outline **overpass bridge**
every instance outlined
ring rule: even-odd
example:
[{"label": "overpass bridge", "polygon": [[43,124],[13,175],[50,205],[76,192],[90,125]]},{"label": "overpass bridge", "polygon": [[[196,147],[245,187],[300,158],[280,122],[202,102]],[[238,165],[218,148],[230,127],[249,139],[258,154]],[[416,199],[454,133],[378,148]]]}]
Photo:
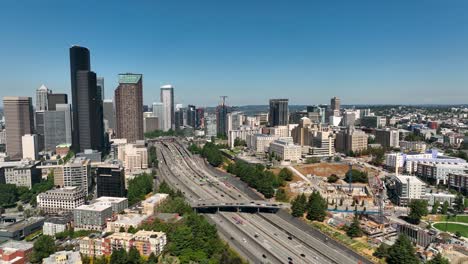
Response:
[{"label": "overpass bridge", "polygon": [[201,213],[216,213],[220,211],[237,212],[252,212],[250,213],[263,212],[276,213],[278,210],[287,207],[281,203],[270,203],[263,201],[252,201],[247,203],[239,202],[227,202],[201,203],[192,204],[192,208]]}]

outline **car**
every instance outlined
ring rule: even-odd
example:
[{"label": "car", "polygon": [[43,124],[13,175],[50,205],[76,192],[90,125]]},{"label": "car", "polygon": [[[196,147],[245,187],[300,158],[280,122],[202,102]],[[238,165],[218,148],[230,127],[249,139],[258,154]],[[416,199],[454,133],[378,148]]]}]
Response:
[{"label": "car", "polygon": [[292,240],[292,237],[290,236],[287,237],[289,238],[287,239]]},{"label": "car", "polygon": [[266,258],[268,257],[264,254],[262,254],[263,259],[264,258]]},{"label": "car", "polygon": [[305,254],[301,253],[300,256],[304,258],[306,257]]}]

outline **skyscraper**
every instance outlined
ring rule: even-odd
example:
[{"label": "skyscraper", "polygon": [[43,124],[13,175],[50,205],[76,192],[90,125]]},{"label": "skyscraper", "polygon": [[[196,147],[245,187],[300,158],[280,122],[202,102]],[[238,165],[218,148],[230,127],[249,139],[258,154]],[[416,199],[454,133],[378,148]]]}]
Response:
[{"label": "skyscraper", "polygon": [[41,85],[36,91],[36,111],[43,111],[48,110],[48,95],[50,92],[50,91],[45,85]]},{"label": "skyscraper", "polygon": [[97,86],[98,94],[100,94],[101,101],[102,100],[104,100],[105,96],[104,98],[105,93],[104,82],[104,77],[97,77]]},{"label": "skyscraper", "polygon": [[273,126],[277,126],[288,125],[289,114],[288,109],[288,99],[270,99],[269,120],[269,125],[273,127]]},{"label": "skyscraper", "polygon": [[44,111],[44,149],[47,151],[55,151],[56,146],[62,144],[72,144],[72,134],[71,111],[71,106],[68,104],[56,104],[56,111]]},{"label": "skyscraper", "polygon": [[116,121],[117,138],[126,138],[128,143],[133,143],[137,140],[143,140],[143,115],[142,74],[137,74],[128,73],[124,74],[119,74],[119,85],[115,91]]},{"label": "skyscraper", "polygon": [[334,111],[339,111],[341,106],[341,101],[338,97],[335,97],[331,98],[331,110]]},{"label": "skyscraper", "polygon": [[188,105],[187,110],[187,125],[190,126],[194,128],[196,128],[196,107],[193,105]]},{"label": "skyscraper", "polygon": [[175,129],[174,114],[175,116],[174,109],[174,89],[172,85],[163,85],[165,86],[161,86],[161,93],[160,97],[163,104],[164,111],[163,112],[164,116],[163,117],[163,124],[162,128],[165,132],[166,131],[170,129]]},{"label": "skyscraper", "polygon": [[107,196],[114,197],[125,197],[125,181],[124,170],[122,166],[111,164],[105,164],[101,165],[98,165],[96,169],[97,189],[97,197]]},{"label": "skyscraper", "polygon": [[164,107],[163,103],[159,102],[154,102],[152,106],[153,116],[158,118],[158,129],[161,130],[163,129],[164,119]]},{"label": "skyscraper", "polygon": [[103,115],[104,121],[106,125],[105,129],[115,129],[115,114],[113,100],[111,99],[105,99],[103,102]]},{"label": "skyscraper", "polygon": [[59,104],[68,104],[68,99],[67,94],[61,94],[49,93],[47,97],[48,107],[47,111],[48,110],[51,111],[55,111],[56,109],[56,105]]},{"label": "skyscraper", "polygon": [[6,144],[7,153],[11,159],[22,159],[22,136],[26,134],[32,134],[34,122],[33,117],[32,101],[31,97],[3,97],[4,105],[4,111],[6,130],[6,136],[7,146]]},{"label": "skyscraper", "polygon": [[77,152],[81,152],[85,149],[89,149],[102,150],[104,138],[103,125],[102,98],[98,91],[96,83],[96,74],[90,70],[90,54],[88,49],[84,47],[72,46],[70,49],[70,68],[72,96],[73,122],[73,149]]},{"label": "skyscraper", "polygon": [[225,100],[226,96],[221,96],[222,98],[222,102],[217,106],[216,111],[216,131],[217,135],[223,137],[227,137],[228,133],[227,119],[227,115],[229,111],[229,107],[226,105]]}]

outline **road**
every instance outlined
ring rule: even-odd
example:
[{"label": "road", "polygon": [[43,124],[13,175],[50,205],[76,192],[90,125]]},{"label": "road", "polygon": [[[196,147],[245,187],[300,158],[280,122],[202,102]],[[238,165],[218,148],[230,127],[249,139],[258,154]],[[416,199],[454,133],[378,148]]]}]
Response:
[{"label": "road", "polygon": [[[307,232],[300,226],[293,224],[279,214],[265,213],[219,212],[215,214],[206,214],[208,220],[216,225],[222,237],[251,263],[360,263],[370,263],[351,251],[330,244],[326,238],[317,236],[317,233]],[[159,167],[161,177],[172,186],[182,191],[191,204],[209,203],[213,202],[222,203],[248,203],[254,200],[258,200],[258,196],[241,191],[243,186],[234,184],[226,178],[226,174],[214,172],[200,157],[193,155],[179,142],[156,142],[157,155],[160,162]]]}]

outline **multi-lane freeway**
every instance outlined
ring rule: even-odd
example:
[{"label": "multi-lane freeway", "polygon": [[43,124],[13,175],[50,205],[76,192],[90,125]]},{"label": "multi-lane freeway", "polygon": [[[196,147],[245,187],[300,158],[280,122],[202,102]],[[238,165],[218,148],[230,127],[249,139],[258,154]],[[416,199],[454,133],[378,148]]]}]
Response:
[{"label": "multi-lane freeway", "polygon": [[[222,237],[251,263],[362,263],[367,261],[350,251],[346,250],[322,235],[308,231],[290,222],[279,214],[262,212],[252,213],[233,210],[232,212],[220,211],[213,214],[206,214],[209,220],[216,225]],[[183,144],[177,141],[155,141],[159,163],[159,175],[172,186],[182,191],[192,206],[199,206],[213,204],[234,205],[258,204],[260,208],[264,205],[273,205],[265,201],[259,204],[257,196],[242,191],[206,165],[203,159],[190,153]]]}]

